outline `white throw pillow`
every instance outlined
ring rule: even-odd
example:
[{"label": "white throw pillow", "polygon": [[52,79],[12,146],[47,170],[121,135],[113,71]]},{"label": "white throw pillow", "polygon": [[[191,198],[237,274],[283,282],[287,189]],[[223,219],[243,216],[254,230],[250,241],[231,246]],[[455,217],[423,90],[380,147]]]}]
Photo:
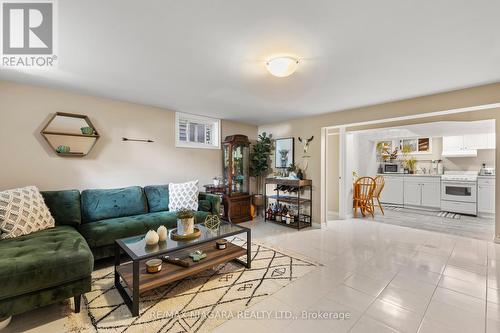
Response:
[{"label": "white throw pillow", "polygon": [[198,184],[198,180],[184,183],[169,183],[169,211],[177,211],[183,209],[187,209],[197,211],[198,209],[198,197],[199,191]]},{"label": "white throw pillow", "polygon": [[20,188],[3,191],[0,191],[0,239],[14,238],[20,236],[29,234],[33,232],[55,227],[55,221],[46,205],[42,196],[37,187],[33,186]]}]

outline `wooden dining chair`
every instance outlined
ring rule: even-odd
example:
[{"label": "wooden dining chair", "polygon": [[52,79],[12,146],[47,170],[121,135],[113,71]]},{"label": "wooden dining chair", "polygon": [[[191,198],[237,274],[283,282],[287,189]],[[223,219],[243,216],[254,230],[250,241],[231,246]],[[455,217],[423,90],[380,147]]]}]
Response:
[{"label": "wooden dining chair", "polygon": [[364,218],[366,216],[366,212],[370,213],[374,218],[374,209],[372,203],[372,197],[376,186],[374,178],[369,177],[362,177],[357,179],[354,185],[353,201],[354,217],[357,217],[357,209],[359,208]]},{"label": "wooden dining chair", "polygon": [[[383,176],[380,175],[374,178],[375,184],[375,189],[374,189],[371,202],[373,210],[375,210],[375,207],[379,207],[379,208],[384,216],[385,214],[383,208],[380,201],[380,196],[385,185],[385,180]],[[375,203],[375,199],[377,203],[376,205]]]}]

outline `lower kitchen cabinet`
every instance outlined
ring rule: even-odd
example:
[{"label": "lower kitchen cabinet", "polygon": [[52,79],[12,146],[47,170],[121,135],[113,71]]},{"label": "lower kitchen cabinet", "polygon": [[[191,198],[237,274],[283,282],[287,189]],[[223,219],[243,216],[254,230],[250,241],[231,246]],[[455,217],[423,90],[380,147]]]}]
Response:
[{"label": "lower kitchen cabinet", "polygon": [[428,181],[422,182],[422,188],[421,186],[422,196],[421,204],[423,207],[436,208],[440,208],[441,204],[441,187],[440,178],[436,181],[433,179],[432,181]]},{"label": "lower kitchen cabinet", "polygon": [[406,178],[404,185],[404,205],[419,206],[421,206],[422,193],[421,189],[421,185],[419,182],[415,181],[410,181]]},{"label": "lower kitchen cabinet", "polygon": [[407,176],[404,179],[404,205],[419,207],[439,209],[441,204],[441,185],[439,177],[429,177]]},{"label": "lower kitchen cabinet", "polygon": [[495,178],[491,177],[492,178],[478,178],[478,190],[477,207],[479,215],[490,215],[495,214]]},{"label": "lower kitchen cabinet", "polygon": [[384,175],[385,185],[383,190],[381,194],[381,202],[387,204],[400,205],[404,204],[404,176],[388,176]]}]

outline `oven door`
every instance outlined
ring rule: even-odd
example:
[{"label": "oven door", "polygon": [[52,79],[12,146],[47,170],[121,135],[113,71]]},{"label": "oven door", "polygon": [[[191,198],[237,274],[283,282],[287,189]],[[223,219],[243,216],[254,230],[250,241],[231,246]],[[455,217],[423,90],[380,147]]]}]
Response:
[{"label": "oven door", "polygon": [[453,201],[466,202],[470,202],[475,203],[477,200],[477,186],[476,182],[467,182],[447,181],[443,181],[441,195],[442,193],[442,200]]}]

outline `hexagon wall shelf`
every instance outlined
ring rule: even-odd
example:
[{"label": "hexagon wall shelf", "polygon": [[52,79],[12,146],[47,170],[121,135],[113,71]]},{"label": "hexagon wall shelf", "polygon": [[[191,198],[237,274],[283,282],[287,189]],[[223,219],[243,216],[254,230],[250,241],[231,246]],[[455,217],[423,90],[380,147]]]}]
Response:
[{"label": "hexagon wall shelf", "polygon": [[[48,121],[41,131],[41,134],[45,140],[58,156],[67,157],[82,157],[87,155],[93,148],[97,142],[100,136],[94,125],[93,125],[88,116],[76,114],[57,112]],[[69,147],[69,151],[62,151],[58,150],[58,146],[65,146]],[[84,129],[92,133],[86,134],[84,133]]]}]

